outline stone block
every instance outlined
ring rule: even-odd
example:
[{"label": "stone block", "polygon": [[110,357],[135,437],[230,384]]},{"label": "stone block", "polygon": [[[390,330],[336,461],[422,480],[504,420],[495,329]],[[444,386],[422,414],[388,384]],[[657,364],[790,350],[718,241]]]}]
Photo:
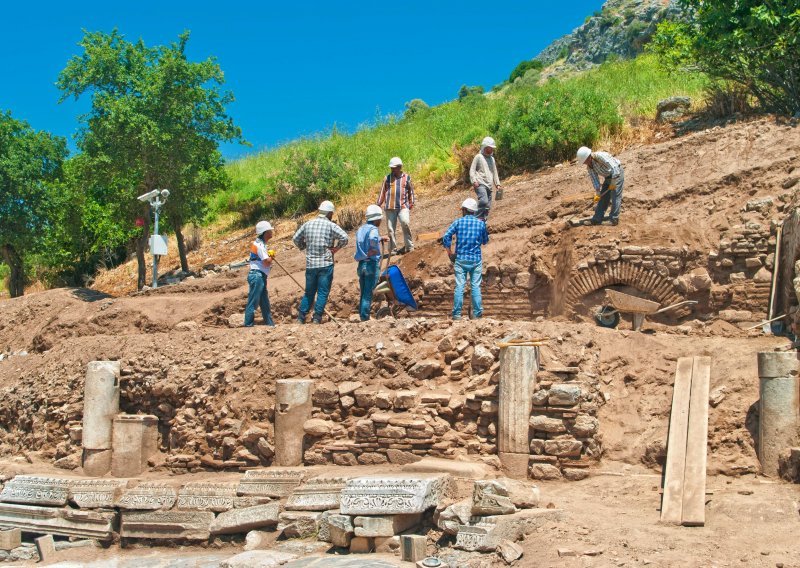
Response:
[{"label": "stone block", "polygon": [[98,479],[89,480],[81,479],[70,482],[69,501],[79,507],[84,509],[103,508],[113,508],[128,484],[128,480]]},{"label": "stone block", "polygon": [[177,510],[206,510],[216,512],[223,512],[234,508],[235,504],[237,484],[232,483],[189,482],[178,491],[177,504]]},{"label": "stone block", "polygon": [[407,562],[417,562],[426,557],[426,551],[427,537],[420,535],[400,535],[400,552],[401,560]]},{"label": "stone block", "polygon": [[518,541],[545,524],[565,519],[563,511],[558,509],[527,509],[510,515],[475,517],[471,518],[468,524],[459,526],[455,547],[467,551],[479,551],[483,552],[494,551],[503,540]]},{"label": "stone block", "polygon": [[260,469],[248,470],[240,480],[237,490],[238,495],[252,496],[287,497],[304,480],[306,475],[303,469],[276,468],[274,469]]},{"label": "stone block", "polygon": [[317,535],[322,513],[318,512],[302,511],[287,511],[279,514],[279,522],[277,528],[286,538],[305,538]]},{"label": "stone block", "polygon": [[545,463],[533,463],[530,468],[530,478],[542,480],[552,480],[561,479],[562,475],[560,469],[556,466]]},{"label": "stone block", "polygon": [[120,537],[127,538],[168,539],[207,540],[210,536],[210,526],[214,519],[214,513],[209,511],[122,511],[121,516]]},{"label": "stone block", "polygon": [[422,515],[419,513],[407,515],[358,516],[354,518],[353,524],[355,525],[355,535],[366,537],[390,537],[411,529],[419,525],[422,519]]},{"label": "stone block", "polygon": [[578,404],[580,400],[581,392],[580,386],[573,384],[555,384],[550,387],[548,400],[548,404],[555,406],[572,406]]},{"label": "stone block", "polygon": [[401,390],[396,392],[394,402],[394,407],[397,409],[411,409],[417,406],[419,401],[419,392],[416,390]]},{"label": "stone block", "polygon": [[438,510],[434,513],[433,520],[437,527],[441,529],[448,534],[457,535],[459,525],[466,525],[471,517],[472,503],[471,497],[449,505],[442,510]]},{"label": "stone block", "polygon": [[244,549],[245,551],[260,550],[268,550],[273,548],[276,534],[277,533],[257,530],[252,530],[247,532],[246,536]]},{"label": "stone block", "polygon": [[319,477],[310,479],[304,484],[296,488],[288,498],[285,506],[286,510],[325,511],[340,508],[340,494],[348,479],[344,477]]},{"label": "stone block", "polygon": [[566,427],[561,419],[553,418],[541,415],[535,415],[530,418],[529,425],[535,431],[550,433],[563,433],[567,431]]},{"label": "stone block", "polygon": [[282,551],[274,550],[254,550],[240,553],[219,563],[219,568],[277,568],[297,558],[297,555]]},{"label": "stone block", "polygon": [[393,554],[399,551],[400,543],[400,536],[393,536],[391,537],[374,537],[375,553]]},{"label": "stone block", "polygon": [[515,512],[516,508],[509,497],[508,489],[503,483],[496,480],[476,480],[473,487],[472,510],[471,510],[473,516],[500,515],[510,514]]},{"label": "stone block", "polygon": [[9,551],[21,545],[21,530],[17,528],[5,530],[0,530],[0,550]]},{"label": "stone block", "polygon": [[544,444],[544,451],[546,454],[560,457],[576,457],[580,456],[583,445],[582,442],[572,439],[562,439],[546,440]]},{"label": "stone block", "polygon": [[213,521],[210,526],[210,530],[211,534],[228,534],[241,533],[255,529],[271,526],[275,526],[279,523],[280,504],[279,500],[268,503],[246,508],[234,509],[220,513]]},{"label": "stone block", "polygon": [[421,513],[436,506],[448,488],[449,476],[442,474],[391,474],[367,476],[352,479],[348,481],[341,495],[341,510],[343,514],[356,515],[381,515]]},{"label": "stone block", "polygon": [[14,503],[49,506],[62,506],[66,505],[69,494],[71,479],[43,477],[32,475],[17,475],[6,483],[0,495],[0,501],[7,503]]},{"label": "stone block", "polygon": [[133,488],[125,489],[116,504],[120,509],[131,510],[149,510],[170,509],[175,503],[177,499],[177,491],[175,487],[164,483],[156,482],[144,482]]},{"label": "stone block", "polygon": [[507,488],[509,497],[514,506],[520,509],[526,509],[538,507],[540,500],[540,491],[537,486],[527,481],[522,481],[506,478],[502,478],[498,480]]},{"label": "stone block", "polygon": [[39,562],[50,562],[55,560],[56,553],[54,540],[52,535],[49,534],[44,536],[39,537],[34,540],[38,555],[39,555]]},{"label": "stone block", "polygon": [[322,512],[318,526],[317,540],[324,542],[331,542],[330,531],[330,526],[327,520],[331,515],[335,514],[339,514],[339,510],[324,511]]},{"label": "stone block", "polygon": [[[87,366],[84,388],[84,405],[82,429],[82,445],[84,449],[95,450],[110,450],[112,446],[112,421],[119,411],[119,398],[120,392],[119,379],[121,370],[119,361],[92,361]],[[101,474],[107,473],[108,469]]]},{"label": "stone block", "polygon": [[136,477],[148,468],[148,461],[158,450],[158,420],[156,416],[146,415],[131,415],[121,414],[114,417],[113,426],[112,459],[111,470],[113,477]]},{"label": "stone block", "polygon": [[355,537],[351,539],[350,548],[350,553],[369,553],[374,551],[374,541],[372,538],[364,537]]},{"label": "stone block", "polygon": [[342,547],[350,547],[355,528],[351,517],[347,515],[335,514],[327,516],[327,521],[330,538],[330,542],[335,546]]},{"label": "stone block", "polygon": [[43,534],[53,534],[63,536],[89,538],[105,541],[112,538],[116,512],[87,511],[64,508],[45,507],[2,503],[0,507],[0,526],[8,528],[17,528],[24,532],[29,532]]},{"label": "stone block", "polygon": [[502,540],[498,546],[497,551],[506,564],[510,565],[523,556],[524,552],[523,548],[519,545],[508,540]]}]

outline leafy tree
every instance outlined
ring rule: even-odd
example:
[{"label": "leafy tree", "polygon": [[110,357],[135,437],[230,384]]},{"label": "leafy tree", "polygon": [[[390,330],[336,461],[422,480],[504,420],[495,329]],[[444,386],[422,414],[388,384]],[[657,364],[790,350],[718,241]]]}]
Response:
[{"label": "leafy tree", "polygon": [[693,66],[713,77],[738,83],[752,92],[766,110],[792,115],[800,110],[800,0],[740,0],[733,2],[722,0],[680,0],[688,15],[685,22],[663,22],[659,27],[650,48],[663,58],[666,64],[675,67]]},{"label": "leafy tree", "polygon": [[68,153],[65,139],[46,132],[33,130],[27,122],[15,120],[9,112],[0,113],[0,253],[9,270],[8,290],[11,297],[23,296],[25,281],[25,255],[44,252],[48,238],[57,232],[54,223],[57,211],[55,200],[57,196],[56,183],[61,172],[63,163]]},{"label": "leafy tree", "polygon": [[[85,183],[94,192],[98,219],[109,224],[106,235],[115,239],[123,236],[134,240],[138,262],[138,288],[145,284],[146,267],[144,253],[149,237],[150,206],[136,201],[137,196],[155,189],[167,188],[172,192],[165,208],[166,220],[176,233],[183,271],[188,269],[182,229],[185,223],[200,220],[205,212],[205,197],[212,191],[225,188],[229,184],[217,146],[222,141],[243,141],[240,129],[226,112],[226,105],[233,101],[232,93],[220,91],[225,78],[213,57],[201,62],[189,62],[185,53],[189,32],[180,34],[178,41],[167,46],[148,47],[140,40],[132,44],[115,30],[110,33],[86,32],[80,44],[84,54],[71,58],[56,83],[63,93],[62,99],[90,94],[92,105],[77,136],[78,145],[84,156],[79,170]],[[136,219],[144,220],[141,228],[134,227]]]},{"label": "leafy tree", "polygon": [[519,77],[523,77],[528,70],[532,69],[537,71],[543,69],[543,63],[540,61],[535,59],[533,60],[526,60],[519,63],[512,72],[509,77],[509,82],[512,83]]},{"label": "leafy tree", "polygon": [[418,112],[426,110],[430,108],[428,104],[421,99],[413,99],[405,104],[405,110],[404,117],[408,117],[412,116]]},{"label": "leafy tree", "polygon": [[458,100],[462,101],[470,97],[475,96],[482,95],[484,92],[484,88],[481,86],[472,86],[462,85],[458,93]]}]

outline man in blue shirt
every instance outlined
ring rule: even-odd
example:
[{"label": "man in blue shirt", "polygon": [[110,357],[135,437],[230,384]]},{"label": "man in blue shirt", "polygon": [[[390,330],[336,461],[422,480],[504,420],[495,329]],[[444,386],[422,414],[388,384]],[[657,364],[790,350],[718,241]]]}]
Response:
[{"label": "man in blue shirt", "polygon": [[[442,242],[450,258],[454,262],[455,278],[456,282],[452,315],[452,320],[460,320],[461,316],[466,279],[470,277],[472,307],[472,318],[476,319],[482,316],[482,301],[480,288],[482,280],[482,261],[481,246],[487,244],[489,240],[486,223],[475,216],[478,206],[477,200],[468,197],[462,204],[462,217],[453,222],[442,238]],[[456,240],[455,253],[452,252],[452,239],[455,234]]]},{"label": "man in blue shirt", "polygon": [[361,321],[366,321],[370,319],[370,315],[373,291],[378,282],[381,253],[381,242],[389,240],[388,236],[381,237],[378,228],[382,222],[383,216],[381,207],[377,205],[369,205],[366,211],[366,223],[359,228],[356,235],[356,250],[354,258],[358,263],[357,273],[359,278],[360,290],[360,298],[359,313]]}]

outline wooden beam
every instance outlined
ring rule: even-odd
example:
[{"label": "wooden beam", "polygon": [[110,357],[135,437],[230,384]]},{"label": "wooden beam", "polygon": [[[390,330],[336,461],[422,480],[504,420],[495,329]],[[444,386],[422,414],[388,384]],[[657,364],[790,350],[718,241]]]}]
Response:
[{"label": "wooden beam", "polygon": [[683,486],[686,455],[689,410],[693,362],[692,358],[679,358],[677,363],[667,447],[667,456],[664,479],[664,490],[661,507],[661,521],[674,524],[681,524],[682,520]]},{"label": "wooden beam", "polygon": [[686,459],[683,485],[682,524],[686,526],[703,526],[705,517],[705,500],[709,390],[711,359],[707,357],[695,357],[693,365],[686,452]]}]

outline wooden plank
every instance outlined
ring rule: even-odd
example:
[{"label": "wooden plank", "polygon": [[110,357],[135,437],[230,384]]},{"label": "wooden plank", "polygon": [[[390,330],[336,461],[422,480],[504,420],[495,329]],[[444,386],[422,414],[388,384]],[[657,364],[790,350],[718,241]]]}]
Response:
[{"label": "wooden plank", "polygon": [[684,477],[690,394],[693,362],[692,358],[679,358],[677,364],[667,446],[667,456],[664,479],[664,491],[661,508],[661,521],[676,524],[681,524],[682,520],[683,485]]},{"label": "wooden plank", "polygon": [[710,374],[711,361],[710,357],[694,357],[687,438],[686,459],[683,488],[682,521],[683,526],[703,526],[705,515],[705,500],[708,418],[708,409]]}]

